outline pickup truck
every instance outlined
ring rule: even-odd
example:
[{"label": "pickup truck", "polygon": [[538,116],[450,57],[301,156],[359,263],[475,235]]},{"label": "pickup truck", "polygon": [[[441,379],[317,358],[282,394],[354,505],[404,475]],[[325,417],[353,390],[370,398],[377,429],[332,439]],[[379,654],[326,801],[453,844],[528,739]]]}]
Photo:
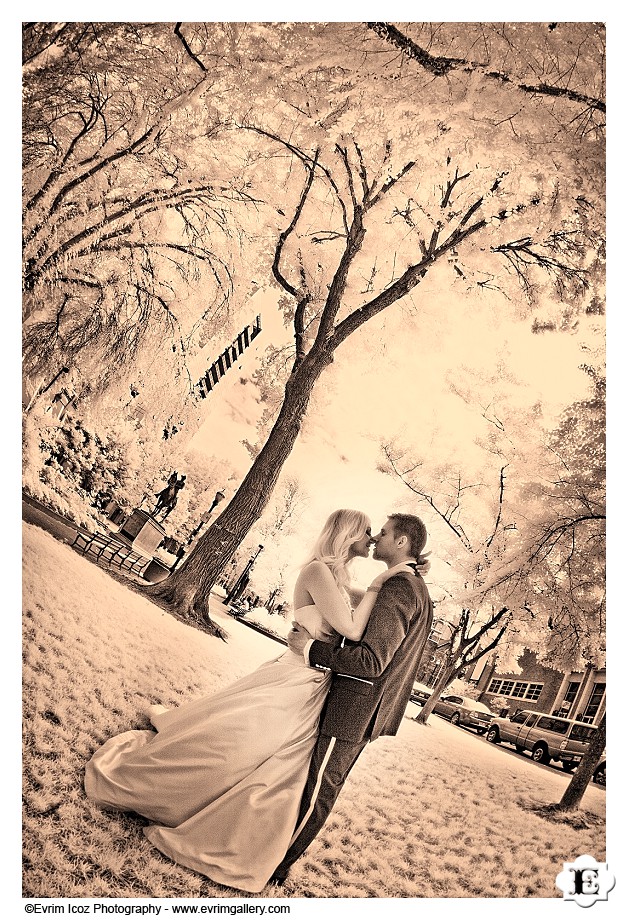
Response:
[{"label": "pickup truck", "polygon": [[492,743],[506,743],[514,745],[518,752],[530,751],[533,761],[545,764],[555,761],[560,763],[564,771],[571,772],[580,761],[596,730],[595,726],[576,720],[528,710],[520,710],[508,718],[495,717],[487,730],[486,739]]}]

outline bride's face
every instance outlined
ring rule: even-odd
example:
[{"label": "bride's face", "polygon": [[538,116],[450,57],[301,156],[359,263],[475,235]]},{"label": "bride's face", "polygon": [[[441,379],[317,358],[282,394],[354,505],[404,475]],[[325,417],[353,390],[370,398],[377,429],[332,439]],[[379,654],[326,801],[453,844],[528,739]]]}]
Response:
[{"label": "bride's face", "polygon": [[366,528],[363,535],[350,546],[349,555],[351,558],[357,556],[368,557],[369,555],[372,537],[371,536],[371,528],[369,524]]}]

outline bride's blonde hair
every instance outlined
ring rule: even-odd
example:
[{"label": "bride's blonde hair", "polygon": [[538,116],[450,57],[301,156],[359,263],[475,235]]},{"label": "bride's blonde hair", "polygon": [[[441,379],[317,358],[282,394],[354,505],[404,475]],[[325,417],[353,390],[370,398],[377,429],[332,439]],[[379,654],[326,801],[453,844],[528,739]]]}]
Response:
[{"label": "bride's blonde hair", "polygon": [[351,545],[364,536],[366,529],[371,525],[368,518],[363,512],[347,509],[341,509],[332,513],[327,520],[324,527],[315,544],[311,554],[304,565],[316,560],[321,561],[329,567],[339,587],[346,590],[350,581],[346,566],[350,558],[349,551]]}]

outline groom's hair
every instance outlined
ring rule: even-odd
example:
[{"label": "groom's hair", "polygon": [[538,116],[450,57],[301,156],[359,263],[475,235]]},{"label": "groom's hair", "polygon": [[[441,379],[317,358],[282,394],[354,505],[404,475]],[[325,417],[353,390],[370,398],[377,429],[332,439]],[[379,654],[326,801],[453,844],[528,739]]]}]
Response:
[{"label": "groom's hair", "polygon": [[410,543],[409,554],[413,559],[418,560],[422,553],[427,541],[427,530],[422,520],[416,516],[408,514],[394,513],[389,515],[389,518],[392,523],[393,531],[395,537],[402,535],[407,536]]}]

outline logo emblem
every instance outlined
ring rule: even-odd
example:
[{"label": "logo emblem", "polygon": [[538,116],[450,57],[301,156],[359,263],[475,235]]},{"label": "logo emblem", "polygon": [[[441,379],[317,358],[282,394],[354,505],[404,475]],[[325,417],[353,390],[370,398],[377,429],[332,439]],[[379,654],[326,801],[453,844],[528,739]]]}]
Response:
[{"label": "logo emblem", "polygon": [[608,870],[608,863],[599,863],[592,857],[588,855],[581,855],[572,863],[564,863],[563,871],[556,877],[556,884],[563,892],[564,900],[575,901],[580,907],[588,907],[600,900],[608,900],[608,894],[613,888],[615,884],[615,878]]}]

